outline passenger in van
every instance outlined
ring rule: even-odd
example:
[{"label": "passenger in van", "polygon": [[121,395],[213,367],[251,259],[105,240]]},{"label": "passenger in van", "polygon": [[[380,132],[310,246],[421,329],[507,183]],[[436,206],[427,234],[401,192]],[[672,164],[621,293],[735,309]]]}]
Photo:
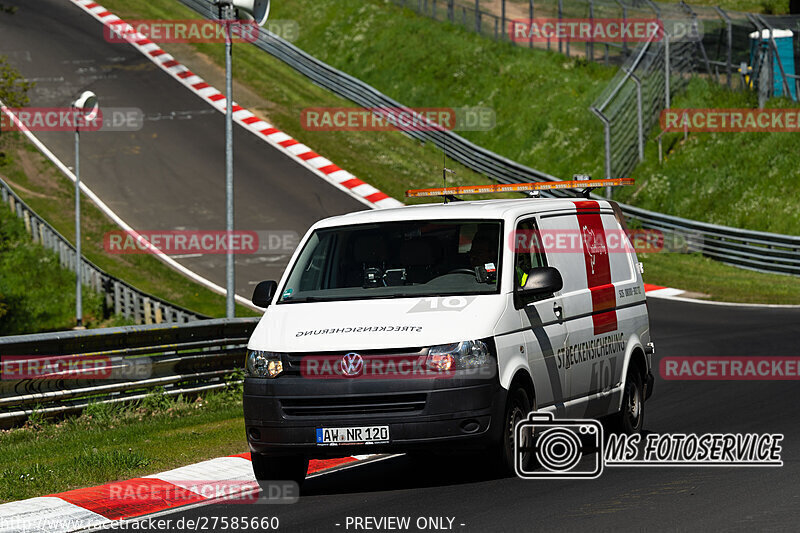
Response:
[{"label": "passenger in van", "polygon": [[483,267],[488,263],[496,263],[498,259],[498,233],[496,229],[490,228],[480,228],[474,235],[469,253],[470,266],[473,268],[478,267]]}]

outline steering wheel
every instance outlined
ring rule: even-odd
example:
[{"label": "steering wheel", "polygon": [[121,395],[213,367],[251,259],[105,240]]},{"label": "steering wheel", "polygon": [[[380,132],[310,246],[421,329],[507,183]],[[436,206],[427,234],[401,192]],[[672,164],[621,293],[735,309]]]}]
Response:
[{"label": "steering wheel", "polygon": [[475,273],[473,270],[466,268],[457,268],[448,272],[447,274],[464,274],[475,275]]}]

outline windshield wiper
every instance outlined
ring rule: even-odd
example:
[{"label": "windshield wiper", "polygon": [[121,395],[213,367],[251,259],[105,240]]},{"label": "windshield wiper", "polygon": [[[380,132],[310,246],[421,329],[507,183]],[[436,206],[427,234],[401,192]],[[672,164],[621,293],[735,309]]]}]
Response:
[{"label": "windshield wiper", "polygon": [[282,303],[300,303],[315,302],[330,301],[334,299],[328,298],[324,298],[313,296],[308,296],[301,298],[294,299],[296,298],[284,299],[279,302]]}]

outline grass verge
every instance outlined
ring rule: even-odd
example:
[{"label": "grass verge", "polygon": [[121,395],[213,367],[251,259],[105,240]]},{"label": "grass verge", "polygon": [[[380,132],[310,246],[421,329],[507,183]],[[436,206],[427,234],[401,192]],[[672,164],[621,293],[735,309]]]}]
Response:
[{"label": "grass verge", "polygon": [[[424,107],[491,106],[497,112],[497,127],[489,132],[463,132],[466,137],[500,153],[557,175],[569,176],[578,171],[601,175],[602,129],[587,108],[616,70],[543,50],[527,50],[489,40],[452,25],[436,22],[380,0],[353,3],[296,0],[273,5],[272,19],[294,19],[301,12],[299,46],[323,60],[371,84],[407,105]],[[251,45],[237,45],[234,64],[235,92],[238,101],[319,153],[396,198],[402,199],[406,189],[440,184],[442,152],[394,132],[315,132],[302,129],[299,118],[303,108],[353,105],[316,86],[284,64]],[[624,198],[643,206],[702,220],[734,220],[726,203],[712,201],[721,191],[730,191],[726,201],[735,203],[739,197],[761,193],[746,184],[742,174],[734,174],[722,185],[707,177],[717,168],[710,165],[697,166],[728,134],[690,136],[703,146],[695,149],[695,169],[678,166],[680,146],[673,146],[663,168],[664,179],[639,177],[648,190],[667,179],[671,186],[667,195],[628,191]],[[709,292],[708,284],[691,276],[678,276],[669,270],[675,259],[660,254],[648,260],[653,266],[646,277],[649,282],[705,293],[722,300],[771,302],[769,288],[777,282],[790,283],[791,278],[754,273],[689,256],[681,260],[699,265],[712,277],[741,278],[741,284],[765,287],[750,294],[730,288],[739,284],[721,284]],[[222,87],[224,64],[222,44],[172,45],[163,47],[212,84]],[[126,19],[183,19],[199,17],[175,0],[105,0],[102,4]],[[713,107],[709,101],[738,106],[751,95],[734,94],[701,80],[694,80],[686,94],[675,101],[675,106]],[[766,184],[770,194],[787,191],[786,206],[800,204],[800,192],[789,186],[789,170]],[[783,231],[795,224],[754,214],[740,219],[764,230]],[[457,172],[452,184],[485,183],[489,180],[458,164],[447,161]],[[775,142],[791,143],[793,138],[785,134],[748,134],[759,140],[759,147],[766,155]],[[800,162],[800,150],[762,158],[776,160],[784,170]],[[742,145],[733,144],[724,163],[732,174],[741,160]],[[695,210],[690,199],[706,184],[708,200]],[[648,143],[648,159],[654,160],[655,143]],[[745,163],[748,173],[759,167]],[[440,53],[431,53],[432,42]],[[799,297],[788,303],[800,303]]]},{"label": "grass verge", "polygon": [[34,414],[22,428],[0,431],[0,447],[4,452],[0,457],[0,501],[12,501],[152,474],[204,460],[247,451],[242,415],[241,388],[232,387],[227,390],[192,399],[183,398],[171,399],[156,393],[136,404],[126,405],[93,404],[79,416],[52,423]]},{"label": "grass verge", "polygon": [[[100,268],[146,292],[196,312],[214,317],[225,317],[225,298],[195,283],[163,263],[154,256],[145,254],[108,254],[103,248],[103,236],[107,232],[120,228],[89,200],[83,199],[81,205],[82,235],[82,253]],[[0,173],[19,196],[35,211],[66,238],[74,243],[74,184],[62,174],[43,156],[17,132],[3,132],[0,136]],[[237,306],[237,316],[256,316],[255,312],[243,306]],[[3,272],[2,276],[12,276],[13,272]],[[43,298],[40,302],[50,302],[51,298]],[[30,283],[36,283],[37,279],[30,279]]]},{"label": "grass verge", "polygon": [[[0,204],[0,336],[68,329],[75,325],[75,274],[61,267],[58,255],[32,242],[22,221]],[[117,316],[104,319],[103,298],[85,285],[83,291],[84,323],[89,328],[129,325],[129,321]]]},{"label": "grass verge", "polygon": [[[576,173],[603,176],[603,127],[589,109],[618,69],[540,49],[529,50],[476,35],[456,25],[438,22],[381,0],[342,4],[333,0],[297,0],[288,5],[276,5],[276,18],[302,13],[299,47],[410,106],[431,107],[487,106],[495,109],[497,124],[492,130],[460,132],[470,141],[532,167],[566,179]],[[691,142],[674,145],[665,164],[659,164],[656,144],[648,142],[647,163],[636,168],[632,175],[639,183],[619,199],[641,206],[692,219],[778,233],[800,234],[800,213],[790,208],[800,204],[800,191],[794,185],[794,174],[800,163],[797,136],[789,133],[699,133],[691,136]],[[757,107],[753,92],[733,92],[707,79],[696,78],[686,92],[673,98],[672,107],[706,108]],[[780,207],[780,216],[765,217],[758,206]],[[775,99],[770,106],[795,107],[799,104]]]}]

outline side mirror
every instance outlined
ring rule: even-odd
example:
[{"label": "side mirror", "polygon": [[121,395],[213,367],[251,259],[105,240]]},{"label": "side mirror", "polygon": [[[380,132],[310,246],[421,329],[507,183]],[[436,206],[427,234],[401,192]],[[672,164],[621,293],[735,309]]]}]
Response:
[{"label": "side mirror", "polygon": [[518,308],[524,306],[523,301],[527,302],[538,299],[544,296],[549,296],[563,288],[563,280],[559,271],[553,267],[538,267],[529,271],[527,278],[523,287],[517,289],[515,297]]},{"label": "side mirror", "polygon": [[277,282],[273,280],[269,280],[267,281],[262,281],[256,285],[252,298],[252,303],[257,306],[263,308],[268,307],[277,289]]}]

